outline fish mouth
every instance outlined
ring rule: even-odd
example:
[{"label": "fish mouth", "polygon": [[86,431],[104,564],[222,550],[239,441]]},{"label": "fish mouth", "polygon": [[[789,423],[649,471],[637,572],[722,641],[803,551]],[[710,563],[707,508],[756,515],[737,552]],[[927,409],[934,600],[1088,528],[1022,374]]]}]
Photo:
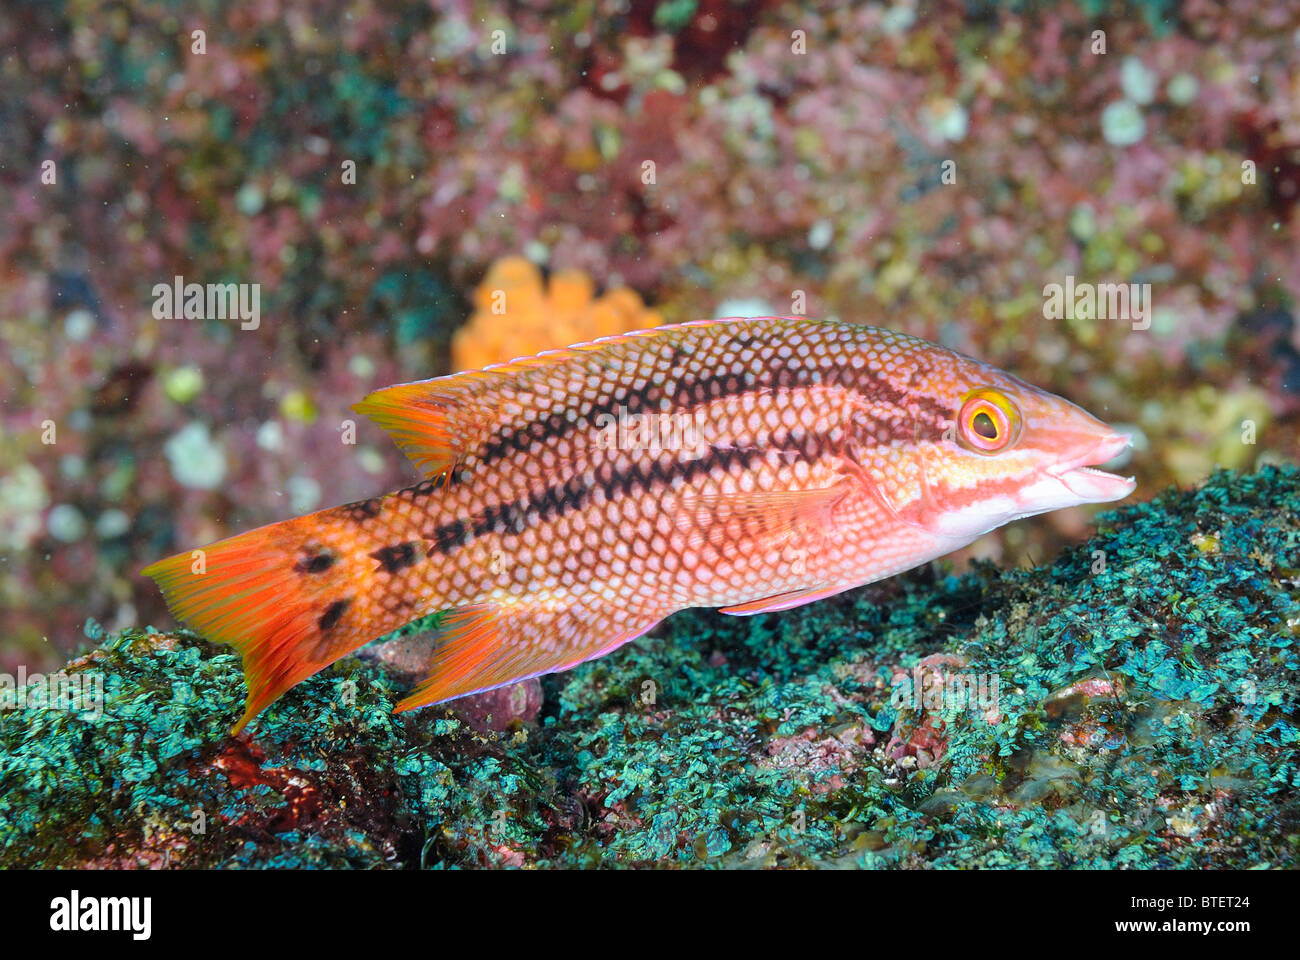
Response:
[{"label": "fish mouth", "polygon": [[1080,458],[1049,469],[1047,473],[1059,481],[1082,502],[1107,502],[1124,498],[1136,489],[1135,477],[1123,477],[1098,469],[1094,465],[1107,463],[1133,444],[1132,436],[1121,433],[1113,433],[1103,437]]}]

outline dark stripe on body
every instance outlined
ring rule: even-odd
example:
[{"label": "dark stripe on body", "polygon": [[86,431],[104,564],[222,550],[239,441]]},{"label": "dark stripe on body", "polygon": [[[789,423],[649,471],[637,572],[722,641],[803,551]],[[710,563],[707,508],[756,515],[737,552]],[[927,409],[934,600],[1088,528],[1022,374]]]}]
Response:
[{"label": "dark stripe on body", "polygon": [[786,455],[789,462],[800,460],[813,461],[827,452],[829,442],[825,437],[802,432],[793,436],[788,435],[763,447],[712,447],[708,455],[692,460],[667,460],[661,457],[647,464],[635,463],[625,471],[615,470],[612,463],[607,462],[596,468],[595,487],[590,489],[581,477],[572,477],[535,495],[522,497],[507,503],[489,505],[472,516],[442,524],[424,535],[445,555],[488,533],[522,533],[534,518],[545,521],[588,506],[596,490],[602,491],[607,501],[646,492],[657,486],[669,487],[679,476],[685,486],[697,478],[718,471],[725,473],[739,465],[742,470],[749,469],[766,459],[767,452],[774,449]]},{"label": "dark stripe on body", "polygon": [[925,395],[912,394],[896,387],[881,373],[839,365],[825,368],[808,364],[789,366],[778,360],[756,371],[754,383],[746,383],[743,375],[728,371],[701,377],[688,374],[676,382],[650,383],[636,392],[618,384],[609,399],[591,406],[577,420],[569,421],[566,410],[555,411],[522,427],[502,427],[475,455],[479,466],[490,465],[514,452],[523,452],[535,443],[544,443],[588,428],[603,416],[616,416],[622,408],[629,416],[644,413],[660,413],[660,403],[667,396],[675,408],[667,412],[691,414],[694,408],[718,399],[771,390],[821,386],[838,387],[858,393],[869,399],[885,401],[907,412],[909,403],[914,403],[920,415],[928,414],[938,424],[951,420],[955,413]]}]

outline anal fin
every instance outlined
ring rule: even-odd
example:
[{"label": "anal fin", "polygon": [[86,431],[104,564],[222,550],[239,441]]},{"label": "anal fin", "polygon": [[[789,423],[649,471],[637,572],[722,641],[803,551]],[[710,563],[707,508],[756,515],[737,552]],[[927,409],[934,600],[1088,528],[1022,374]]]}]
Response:
[{"label": "anal fin", "polygon": [[595,599],[554,603],[530,602],[479,605],[457,609],[442,620],[439,628],[443,633],[429,674],[394,710],[400,712],[500,687],[543,674],[561,671],[601,656],[649,631],[667,612],[639,612],[634,608],[611,608]]}]

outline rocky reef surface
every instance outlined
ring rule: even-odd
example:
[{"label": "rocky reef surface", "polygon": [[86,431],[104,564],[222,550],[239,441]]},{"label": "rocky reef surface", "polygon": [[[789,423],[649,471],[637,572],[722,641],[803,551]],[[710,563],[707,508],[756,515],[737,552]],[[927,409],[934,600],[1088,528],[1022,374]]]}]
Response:
[{"label": "rocky reef surface", "polygon": [[772,867],[1296,867],[1298,827],[1297,641],[1300,637],[1300,470],[1268,467],[1255,474],[1216,473],[1196,489],[1178,489],[1101,516],[1093,538],[1044,567],[999,570],[985,563],[960,579],[925,569],[795,611],[745,618],[689,611],[612,655],[481,703],[391,715],[431,623],[415,624],[368,657],[349,657],[284,696],[239,740],[227,735],[245,692],[236,656],[182,631],[130,630],[111,637],[88,625],[95,647],[68,665],[67,675],[102,682],[101,709],[17,708],[22,691],[6,691],[13,709],[0,711],[0,867],[356,867],[559,866]]}]

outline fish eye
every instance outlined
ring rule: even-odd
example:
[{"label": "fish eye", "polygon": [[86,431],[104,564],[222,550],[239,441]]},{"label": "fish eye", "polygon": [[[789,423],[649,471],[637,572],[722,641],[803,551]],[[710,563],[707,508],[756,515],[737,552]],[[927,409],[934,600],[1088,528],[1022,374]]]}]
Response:
[{"label": "fish eye", "polygon": [[994,441],[998,438],[998,429],[992,418],[983,410],[977,412],[972,420],[972,427],[975,432],[983,438]]},{"label": "fish eye", "polygon": [[971,392],[965,399],[958,413],[958,433],[963,445],[979,453],[996,453],[1008,447],[1017,437],[1021,420],[1018,408],[1005,394],[990,388],[983,388]]}]

